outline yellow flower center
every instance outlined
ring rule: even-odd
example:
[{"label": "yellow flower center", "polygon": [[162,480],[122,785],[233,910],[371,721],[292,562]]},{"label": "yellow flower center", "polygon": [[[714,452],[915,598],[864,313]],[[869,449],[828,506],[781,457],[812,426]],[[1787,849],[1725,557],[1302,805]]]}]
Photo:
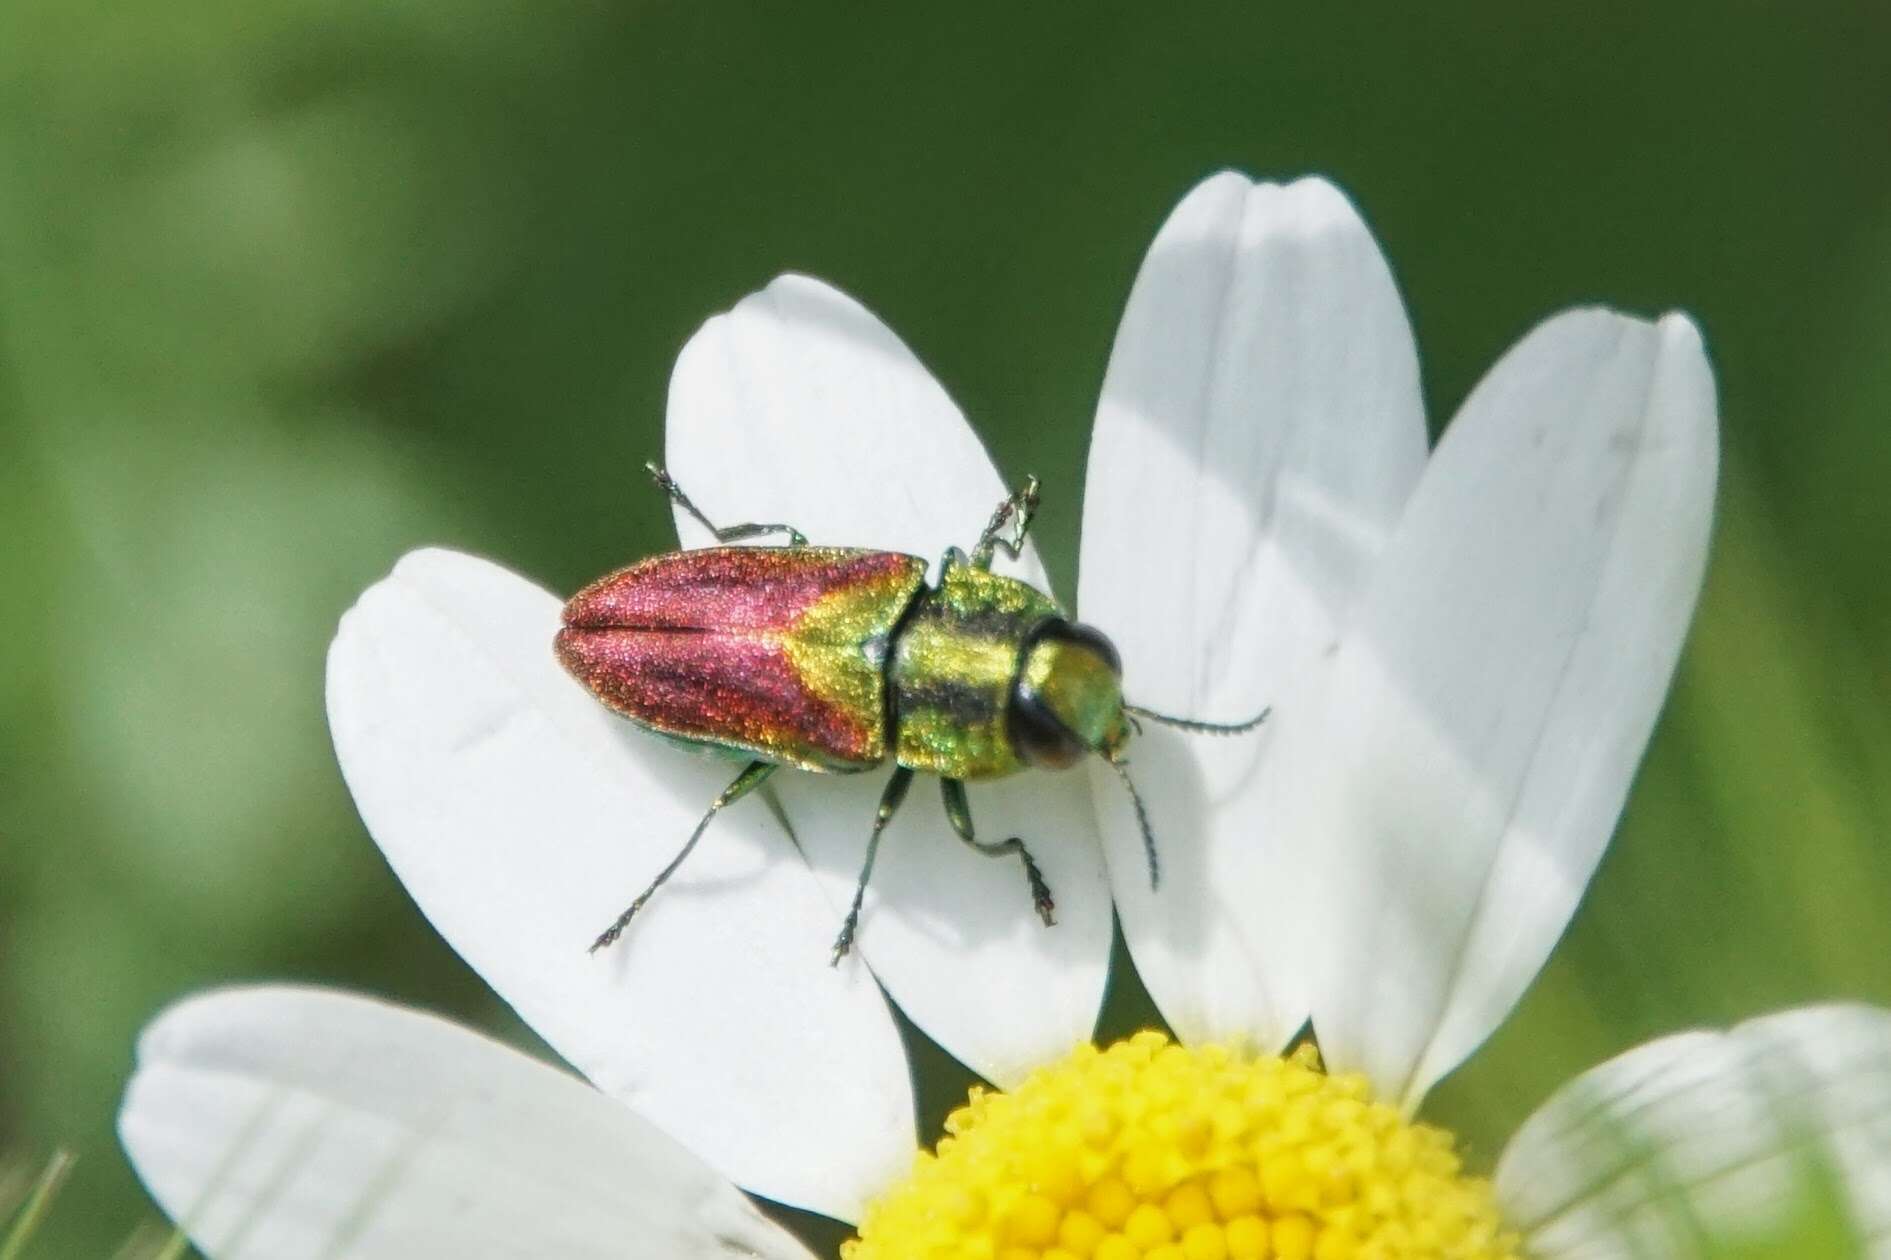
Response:
[{"label": "yellow flower center", "polygon": [[1247,1055],[1219,1046],[1185,1048],[1147,1031],[1104,1050],[1086,1044],[1007,1094],[974,1090],[968,1104],[950,1115],[936,1153],[919,1152],[911,1175],[868,1208],[858,1237],[842,1246],[846,1260],[1516,1260],[1516,1238],[1503,1230],[1488,1182],[1464,1176],[1449,1133],[1407,1121],[1396,1108],[1372,1100],[1363,1076],[1325,1074],[1311,1046],[1286,1058]]}]

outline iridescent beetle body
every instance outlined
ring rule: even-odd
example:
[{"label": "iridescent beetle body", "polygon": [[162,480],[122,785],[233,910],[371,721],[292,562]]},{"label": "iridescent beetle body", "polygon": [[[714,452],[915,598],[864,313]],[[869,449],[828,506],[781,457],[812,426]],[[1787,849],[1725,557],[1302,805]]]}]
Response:
[{"label": "iridescent beetle body", "polygon": [[925,585],[925,561],[896,553],[820,547],[724,547],[663,554],[641,561],[593,583],[570,600],[554,646],[566,668],[612,709],[659,734],[817,772],[863,771],[881,765],[888,748],[886,662],[898,626]]},{"label": "iridescent beetle body", "polygon": [[[849,950],[880,837],[918,772],[940,777],[948,819],[963,842],[989,855],[1020,859],[1040,918],[1050,925],[1054,904],[1039,868],[1020,839],[982,842],[975,835],[963,784],[1033,768],[1063,768],[1090,754],[1102,755],[1122,773],[1121,753],[1136,713],[1199,730],[1248,730],[1260,720],[1229,727],[1167,719],[1123,703],[1118,655],[1101,633],[1071,621],[1054,599],[1027,583],[989,571],[997,549],[1018,556],[1038,500],[1036,479],[998,507],[970,557],[953,547],[944,557],[937,586],[926,585],[926,560],[902,553],[809,545],[799,531],[780,525],[741,525],[720,529],[710,524],[663,471],[650,470],[670,497],[724,542],[772,533],[788,536],[784,547],[714,547],[653,556],[594,581],[568,601],[553,647],[566,669],[607,706],[659,736],[744,757],[750,763],[715,802],[677,856],[592,947],[607,946],[685,858],[717,812],[755,789],[782,765],[823,773],[857,773],[895,762],[873,827],[853,904],[833,952],[836,963]],[[1153,884],[1156,852],[1138,799]]]}]

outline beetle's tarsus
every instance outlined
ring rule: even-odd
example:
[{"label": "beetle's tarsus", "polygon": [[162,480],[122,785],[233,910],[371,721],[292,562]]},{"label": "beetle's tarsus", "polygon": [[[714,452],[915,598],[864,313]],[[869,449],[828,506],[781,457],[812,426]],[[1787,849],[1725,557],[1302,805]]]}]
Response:
[{"label": "beetle's tarsus", "polygon": [[807,545],[807,538],[801,531],[790,525],[779,523],[759,523],[747,522],[719,528],[705,516],[687,496],[673,477],[661,466],[651,461],[646,463],[646,468],[660,490],[664,492],[674,505],[683,510],[712,534],[718,542],[727,543],[774,534],[786,535],[788,547],[802,547]]},{"label": "beetle's tarsus", "polygon": [[594,955],[600,950],[608,947],[618,940],[634,915],[635,907],[622,915],[598,936],[588,948],[587,953]]},{"label": "beetle's tarsus", "polygon": [[1039,867],[1021,838],[1013,836],[999,843],[968,842],[988,856],[998,857],[1015,852],[1023,866],[1032,899],[1033,908],[1046,927],[1055,926],[1055,903],[1048,885]]},{"label": "beetle's tarsus", "polygon": [[[1020,557],[1025,540],[1039,503],[1040,480],[1034,475],[1027,476],[1023,486],[997,506],[975,545],[971,561],[976,568],[989,569],[997,549],[1002,549],[1014,560]],[[1002,537],[1007,522],[1012,523],[1011,537]]]},{"label": "beetle's tarsus", "polygon": [[1033,906],[1045,927],[1055,926],[1055,902],[1040,869],[1024,847],[1021,840],[1015,837],[1006,843],[1016,845],[1024,866],[1033,897]]},{"label": "beetle's tarsus", "polygon": [[962,780],[942,779],[942,794],[948,819],[961,841],[981,854],[992,857],[1002,857],[1015,854],[1021,862],[1030,890],[1033,908],[1046,927],[1055,925],[1055,901],[1040,868],[1021,838],[1011,837],[1001,842],[986,842],[977,840]]},{"label": "beetle's tarsus", "polygon": [[755,789],[779,768],[777,763],[756,761],[749,764],[712,803],[684,845],[644,891],[633,900],[624,912],[592,942],[587,953],[594,954],[617,941],[635,916],[690,854],[717,813]]}]

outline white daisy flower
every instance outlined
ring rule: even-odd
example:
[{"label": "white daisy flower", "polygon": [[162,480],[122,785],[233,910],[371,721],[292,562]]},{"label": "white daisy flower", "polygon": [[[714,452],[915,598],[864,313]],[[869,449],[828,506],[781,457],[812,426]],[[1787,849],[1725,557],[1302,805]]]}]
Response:
[{"label": "white daisy flower", "polygon": [[[1015,866],[971,855],[917,796],[890,828],[861,923],[861,965],[826,966],[877,802],[880,776],[776,776],[792,838],[761,798],[732,807],[618,946],[587,958],[588,943],[671,856],[732,771],[631,729],[565,675],[549,651],[561,601],[491,563],[436,550],[410,554],[346,616],[330,655],[329,709],[341,765],[370,830],[430,921],[596,1090],[471,1033],[367,1000],[301,989],[233,990],[183,1002],[147,1031],[120,1122],[125,1146],[158,1200],[212,1257],[807,1254],[733,1187],[865,1226],[855,1257],[1205,1260],[1223,1256],[1696,1255],[1695,1210],[1754,1231],[1772,1223],[1809,1163],[1827,1171],[1865,1235],[1891,1224],[1891,1015],[1825,1007],[1646,1045],[1574,1082],[1521,1129],[1489,1182],[1462,1176],[1448,1136],[1410,1120],[1426,1093],[1505,1017],[1560,935],[1615,823],[1671,674],[1703,571],[1718,450],[1713,382],[1693,325],[1584,309],[1546,320],[1491,369],[1428,458],[1413,339],[1387,266],[1349,202],[1324,181],[1277,187],[1223,173],[1190,193],[1158,236],[1133,290],[1104,383],[1086,481],[1078,614],[1115,639],[1132,701],[1196,718],[1237,719],[1271,702],[1275,717],[1258,737],[1214,742],[1150,728],[1130,747],[1165,862],[1152,892],[1128,799],[1110,772],[1031,773],[972,791],[981,834],[1027,837],[1059,902],[1058,926],[1039,925]],[[816,281],[786,276],[706,325],[680,355],[670,391],[667,464],[712,517],[792,521],[813,540],[935,555],[973,536],[1006,488],[949,398],[902,343],[859,304]],[[918,1161],[909,1069],[886,1000],[1002,1090],[961,1111],[940,1157]],[[1140,971],[1187,1050],[1144,1037],[1102,1053],[1088,1047],[1107,972],[1112,891]],[[1310,1019],[1331,1075],[1280,1054]],[[1045,583],[1029,550],[1012,571]]]}]

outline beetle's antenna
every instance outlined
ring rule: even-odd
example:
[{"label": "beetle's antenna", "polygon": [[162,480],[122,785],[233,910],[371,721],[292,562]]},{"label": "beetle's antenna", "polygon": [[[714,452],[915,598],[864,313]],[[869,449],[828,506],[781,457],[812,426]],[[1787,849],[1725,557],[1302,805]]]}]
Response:
[{"label": "beetle's antenna", "polygon": [[1126,763],[1113,754],[1105,754],[1105,758],[1125,785],[1132,800],[1141,832],[1152,892],[1158,887],[1160,874],[1157,850],[1148,814],[1143,800],[1129,776]]},{"label": "beetle's antenna", "polygon": [[1259,727],[1271,714],[1271,706],[1262,709],[1256,716],[1238,723],[1218,723],[1170,716],[1139,706],[1126,704],[1124,708],[1127,713],[1138,716],[1188,732],[1199,734],[1234,735],[1247,733]]}]

